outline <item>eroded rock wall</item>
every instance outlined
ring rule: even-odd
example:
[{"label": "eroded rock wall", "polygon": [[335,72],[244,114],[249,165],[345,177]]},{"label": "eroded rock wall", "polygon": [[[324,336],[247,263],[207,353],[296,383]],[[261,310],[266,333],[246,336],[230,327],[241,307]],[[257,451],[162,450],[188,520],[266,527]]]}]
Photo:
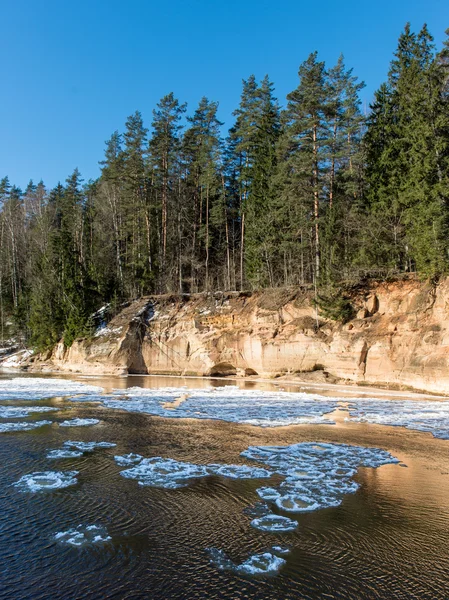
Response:
[{"label": "eroded rock wall", "polygon": [[436,286],[410,279],[392,283],[375,283],[349,291],[356,318],[343,325],[316,314],[311,290],[279,290],[248,294],[230,293],[192,296],[188,298],[167,297],[147,297],[130,304],[92,339],[78,340],[70,349],[56,348],[53,354],[35,362],[33,368],[96,373],[140,373],[188,375],[258,375],[262,377],[290,376],[313,372],[328,373],[338,379],[367,384],[413,387],[417,389],[449,394],[449,279]]}]

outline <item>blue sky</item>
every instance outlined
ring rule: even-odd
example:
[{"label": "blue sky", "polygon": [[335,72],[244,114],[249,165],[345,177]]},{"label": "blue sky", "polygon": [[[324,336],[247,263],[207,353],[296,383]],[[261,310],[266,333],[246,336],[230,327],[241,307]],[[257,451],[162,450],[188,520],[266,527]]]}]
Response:
[{"label": "blue sky", "polygon": [[141,111],[147,126],[151,124],[152,110],[161,97],[171,91],[192,111],[203,95],[220,102],[219,117],[229,126],[232,121],[232,112],[239,102],[241,80],[253,73],[260,79],[267,73],[275,84],[278,98],[283,103],[287,93],[296,87],[298,66],[315,49],[329,67],[343,53],[347,64],[367,84],[362,99],[369,104],[374,91],[385,78],[398,36],[408,20],[417,31],[425,21],[439,46],[449,25],[449,3],[445,0],[378,0],[374,2],[279,0],[227,0],[223,2],[208,0],[175,0],[160,2],[149,0],[78,0],[74,2],[47,0],[4,0],[0,2],[2,86],[0,97],[0,177],[8,175],[11,181],[24,187],[30,178],[38,181],[41,177],[49,187],[67,177],[77,165],[85,180],[97,177],[106,139],[116,129],[122,130],[126,117],[137,109]]}]

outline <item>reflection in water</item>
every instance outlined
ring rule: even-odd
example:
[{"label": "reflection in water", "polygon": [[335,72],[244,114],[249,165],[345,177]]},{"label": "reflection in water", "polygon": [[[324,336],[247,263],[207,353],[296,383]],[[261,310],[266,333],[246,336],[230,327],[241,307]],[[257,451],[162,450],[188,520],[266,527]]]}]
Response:
[{"label": "reflection in water", "polygon": [[[344,421],[345,411],[334,412],[336,425],[306,425],[269,429],[216,421],[174,420],[108,410],[100,405],[57,399],[35,401],[37,406],[51,406],[62,410],[55,418],[98,418],[101,424],[76,430],[78,442],[113,442],[118,446],[58,460],[57,469],[65,472],[78,470],[76,485],[32,495],[12,486],[25,474],[55,470],[55,460],[47,457],[48,452],[66,447],[74,429],[51,426],[25,432],[3,434],[0,439],[0,576],[2,600],[28,600],[215,598],[220,600],[318,598],[350,599],[403,598],[432,599],[447,598],[449,513],[449,442],[416,431]],[[354,478],[361,486],[355,494],[345,496],[340,506],[293,516],[298,525],[294,531],[276,533],[261,531],[250,524],[258,516],[245,509],[259,501],[260,480],[226,478],[216,475],[193,481],[188,487],[172,490],[138,486],[134,481],[119,476],[124,467],[115,463],[114,457],[132,453],[147,457],[157,456],[197,464],[250,464],[239,455],[250,446],[287,445],[305,442],[328,442],[383,448],[408,466],[386,465],[377,469],[360,468]],[[253,578],[235,569],[221,570],[211,563],[206,548],[220,548],[233,565],[242,565],[254,555],[275,554],[274,546],[291,548],[282,558],[286,561],[276,577]],[[78,379],[87,383],[111,389],[136,385],[208,387],[209,381],[140,377]],[[56,543],[54,535],[95,524],[113,539],[103,544],[77,547]],[[273,389],[270,383],[261,385],[265,389]],[[274,477],[275,487],[283,481]]]}]

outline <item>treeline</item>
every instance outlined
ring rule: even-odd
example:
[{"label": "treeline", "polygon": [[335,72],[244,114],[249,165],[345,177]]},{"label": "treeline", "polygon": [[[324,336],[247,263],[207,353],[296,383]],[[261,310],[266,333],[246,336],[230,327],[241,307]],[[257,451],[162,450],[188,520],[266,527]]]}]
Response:
[{"label": "treeline", "polygon": [[366,274],[414,272],[433,277],[446,273],[449,259],[449,39],[437,50],[425,25],[417,34],[407,25],[400,37],[387,80],[376,93],[367,116],[361,108],[360,91],[364,86],[341,59],[330,69],[313,53],[299,67],[299,86],[288,95],[285,108],[280,107],[269,78],[244,80],[240,103],[234,114],[235,120],[224,140],[218,115],[218,103],[203,97],[195,111],[187,116],[187,107],[170,94],[161,99],[154,111],[150,131],[138,111],[129,117],[122,133],[115,131],[107,142],[99,179],[84,183],[77,169],[53,189],[31,182],[23,192],[5,178],[0,181],[0,315],[3,339],[6,320],[13,317],[38,348],[50,346],[63,336],[66,344],[89,329],[89,316],[104,303],[117,304],[146,293],[187,293],[225,289],[334,284]]}]

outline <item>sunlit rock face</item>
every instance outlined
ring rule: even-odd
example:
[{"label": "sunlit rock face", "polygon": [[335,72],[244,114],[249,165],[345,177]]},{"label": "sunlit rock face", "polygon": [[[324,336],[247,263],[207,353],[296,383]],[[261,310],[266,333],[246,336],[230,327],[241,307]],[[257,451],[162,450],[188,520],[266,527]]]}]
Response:
[{"label": "sunlit rock face", "polygon": [[286,375],[319,382],[341,380],[374,384],[405,386],[436,392],[449,393],[449,278],[435,286],[410,279],[392,283],[375,283],[348,293],[354,317],[345,324],[327,319],[316,313],[312,290],[282,290],[253,293],[220,293],[185,297],[146,297],[133,302],[91,339],[77,340],[69,350],[59,345],[46,362],[30,358],[32,368],[99,373],[139,373],[218,376],[258,376],[269,377]]}]

